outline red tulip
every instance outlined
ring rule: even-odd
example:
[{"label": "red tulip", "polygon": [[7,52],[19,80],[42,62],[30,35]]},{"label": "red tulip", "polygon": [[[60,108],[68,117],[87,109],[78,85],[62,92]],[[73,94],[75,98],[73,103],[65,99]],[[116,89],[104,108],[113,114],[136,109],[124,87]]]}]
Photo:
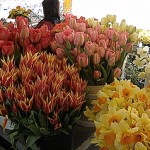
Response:
[{"label": "red tulip", "polygon": [[8,56],[13,54],[14,52],[14,42],[10,41],[7,41],[3,44],[2,49],[2,54]]},{"label": "red tulip", "polygon": [[2,40],[7,41],[9,37],[10,32],[9,31],[7,28],[0,28],[0,40]]},{"label": "red tulip", "polygon": [[20,38],[23,39],[27,39],[29,36],[29,28],[26,26],[24,26],[21,30],[20,34]]},{"label": "red tulip", "polygon": [[48,37],[43,37],[41,38],[39,43],[40,43],[42,49],[44,49],[48,48],[50,40]]},{"label": "red tulip", "polygon": [[32,43],[38,43],[40,41],[41,37],[41,30],[39,29],[30,28],[29,31],[30,35],[30,39]]}]

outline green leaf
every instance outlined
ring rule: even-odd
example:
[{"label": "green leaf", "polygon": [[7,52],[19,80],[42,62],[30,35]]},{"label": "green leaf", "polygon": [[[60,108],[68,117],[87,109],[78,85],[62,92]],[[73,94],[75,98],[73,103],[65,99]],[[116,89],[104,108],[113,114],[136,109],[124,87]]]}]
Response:
[{"label": "green leaf", "polygon": [[28,136],[26,140],[26,144],[24,150],[28,150],[26,149],[30,147],[42,136],[36,135],[32,135]]},{"label": "green leaf", "polygon": [[74,64],[75,60],[74,58],[70,53],[66,47],[64,50],[71,64]]},{"label": "green leaf", "polygon": [[46,127],[47,125],[47,120],[45,116],[45,115],[42,114],[42,111],[39,111],[38,115],[39,121],[42,127]]},{"label": "green leaf", "polygon": [[40,129],[34,124],[27,127],[33,132],[33,133],[37,135],[37,134],[40,135]]},{"label": "green leaf", "polygon": [[50,134],[49,130],[44,128],[40,128],[40,132],[45,135],[50,135]]}]

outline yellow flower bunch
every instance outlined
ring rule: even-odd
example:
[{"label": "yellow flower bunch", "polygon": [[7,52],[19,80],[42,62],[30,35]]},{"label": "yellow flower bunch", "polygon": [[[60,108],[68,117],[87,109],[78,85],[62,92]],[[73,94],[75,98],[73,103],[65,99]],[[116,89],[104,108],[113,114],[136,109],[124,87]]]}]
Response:
[{"label": "yellow flower bunch", "polygon": [[92,108],[86,108],[85,114],[88,118],[94,122],[96,129],[94,135],[94,137],[91,142],[94,143],[102,149],[100,150],[145,150],[150,149],[150,108],[150,89],[146,88],[141,89],[135,85],[134,85],[128,80],[124,80],[118,81],[116,78],[115,81],[109,85],[105,85],[97,94],[97,100],[94,100],[92,104]]},{"label": "yellow flower bunch", "polygon": [[139,33],[139,41],[142,42],[142,43],[148,45],[146,44],[150,44],[150,30],[141,30]]},{"label": "yellow flower bunch", "polygon": [[29,9],[23,8],[25,7],[18,6],[14,9],[12,9],[9,13],[8,19],[9,18],[15,19],[17,16],[21,16],[28,17],[28,16],[31,12],[31,10]]}]

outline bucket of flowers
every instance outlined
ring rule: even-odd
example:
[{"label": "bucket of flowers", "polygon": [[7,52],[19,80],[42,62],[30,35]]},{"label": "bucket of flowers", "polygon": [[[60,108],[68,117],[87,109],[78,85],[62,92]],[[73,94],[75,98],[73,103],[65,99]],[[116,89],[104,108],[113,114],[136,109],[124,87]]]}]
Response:
[{"label": "bucket of flowers", "polygon": [[145,150],[150,149],[150,144],[149,146],[150,138],[150,127],[149,129],[150,121],[150,92],[149,88],[145,88],[141,89],[137,86],[132,84],[129,80],[120,80],[122,81],[116,80],[110,84],[104,86],[97,94],[97,99],[93,101],[92,106],[90,109],[87,107],[85,112],[84,112],[88,119],[94,122],[96,129],[93,138],[91,142],[95,144],[102,150],[122,150],[126,149],[139,150]]},{"label": "bucket of flowers", "polygon": [[[55,150],[63,147],[66,150],[71,150],[71,145],[66,143],[66,141],[71,143],[71,137],[70,137],[72,129],[75,123],[79,118],[84,106],[84,98],[85,96],[84,91],[87,83],[80,78],[78,72],[77,74],[77,69],[70,65],[67,65],[66,59],[59,60],[56,56],[48,54],[44,52],[39,54],[39,53],[32,54],[30,51],[26,55],[22,56],[18,67],[15,66],[14,59],[8,57],[7,60],[2,60],[2,66],[0,69],[0,115],[5,117],[9,119],[14,125],[14,129],[11,130],[11,140],[14,147],[16,143],[20,138],[20,137],[24,139],[24,149],[28,149],[29,147],[33,149],[37,149],[37,146],[44,150],[51,148]],[[5,127],[6,123],[2,125]]]}]

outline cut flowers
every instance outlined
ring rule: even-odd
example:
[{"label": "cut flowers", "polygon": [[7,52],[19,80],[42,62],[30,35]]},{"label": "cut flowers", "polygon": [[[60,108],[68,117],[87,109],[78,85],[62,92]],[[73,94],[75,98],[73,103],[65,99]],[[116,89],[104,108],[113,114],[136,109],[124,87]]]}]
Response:
[{"label": "cut flowers", "polygon": [[54,53],[61,59],[65,57],[67,58],[69,63],[75,65],[78,69],[80,76],[87,81],[88,81],[88,85],[102,85],[106,83],[111,83],[115,77],[119,78],[122,72],[122,67],[124,60],[128,53],[132,51],[133,44],[135,44],[138,38],[136,27],[129,25],[127,25],[124,19],[120,24],[116,22],[116,16],[110,15],[105,16],[107,17],[102,18],[100,23],[97,19],[90,18],[86,19],[83,17],[78,18],[72,15],[66,15],[65,21],[64,21],[67,25],[60,30],[59,27],[59,32],[55,33],[55,39],[51,43],[51,49],[53,53]]},{"label": "cut flowers", "polygon": [[87,106],[85,114],[88,118],[94,122],[96,129],[94,134],[94,138],[92,139],[92,143],[96,144],[102,150],[146,150],[150,149],[150,144],[149,146],[150,140],[150,88],[145,88],[141,89],[135,85],[134,85],[128,80],[124,80],[118,81],[120,80],[115,79],[115,81],[108,85],[105,85],[97,94],[97,100],[94,100],[91,110]]},{"label": "cut flowers", "polygon": [[[22,56],[18,67],[15,66],[14,59],[8,57],[7,60],[2,60],[2,66],[0,69],[0,115],[8,118],[14,124],[14,128],[11,134],[11,141],[14,146],[17,141],[20,137],[25,138],[25,145],[24,149],[27,149],[29,147],[35,149],[35,143],[40,137],[47,136],[53,136],[62,133],[69,134],[71,130],[77,119],[79,119],[81,113],[83,108],[84,102],[84,90],[86,86],[86,82],[82,80],[76,70],[73,66],[67,65],[66,59],[59,60],[55,55],[51,55],[44,52],[40,54],[37,53],[33,54],[29,51],[26,55]],[[5,127],[6,123],[2,125]]]}]

